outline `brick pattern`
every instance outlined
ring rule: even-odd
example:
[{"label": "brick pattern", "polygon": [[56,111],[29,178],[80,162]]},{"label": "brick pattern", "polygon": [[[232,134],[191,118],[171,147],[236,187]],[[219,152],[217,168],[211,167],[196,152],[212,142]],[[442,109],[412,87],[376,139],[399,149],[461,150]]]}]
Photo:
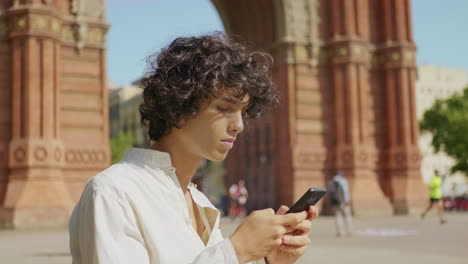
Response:
[{"label": "brick pattern", "polygon": [[[0,65],[0,95],[9,96],[11,100],[0,99],[0,108],[5,108],[0,117],[0,131],[12,131],[0,135],[0,197],[6,197],[0,203],[0,225],[15,228],[66,224],[70,211],[77,198],[72,188],[81,190],[87,179],[83,178],[67,177],[77,171],[83,171],[87,178],[108,166],[111,160],[108,145],[107,96],[105,72],[105,37],[108,27],[101,17],[88,17],[87,22],[78,21],[75,16],[84,10],[73,13],[68,1],[36,1],[13,8],[0,1],[5,8],[0,19],[0,54],[7,54],[6,65]],[[49,217],[44,217],[43,211],[55,212]],[[12,77],[10,82],[5,76]]]},{"label": "brick pattern", "polygon": [[[255,3],[224,1],[213,1],[221,14],[223,20],[229,24],[228,31],[249,39],[255,46],[268,50],[275,58],[276,65],[274,71],[278,85],[282,93],[282,104],[279,110],[273,114],[273,126],[275,131],[274,152],[277,160],[275,180],[278,184],[276,205],[291,203],[303,193],[304,186],[323,186],[336,169],[343,169],[350,180],[353,195],[355,212],[374,211],[388,212],[400,213],[401,204],[408,204],[423,197],[424,190],[415,195],[409,194],[409,182],[400,178],[411,179],[417,187],[418,151],[411,142],[417,142],[417,123],[414,117],[414,76],[412,72],[415,64],[410,19],[409,0],[386,1],[337,0],[329,1],[277,1],[271,6],[265,0]],[[228,162],[228,174],[231,182],[244,177],[246,170],[242,161],[246,157],[241,152],[234,152]],[[394,101],[388,95],[386,81],[392,84],[392,90],[400,90],[404,101]],[[271,24],[257,23],[274,13],[274,36],[269,35]],[[387,40],[389,35],[396,39],[405,39],[405,44]],[[267,32],[260,41],[258,32]],[[392,143],[396,136],[401,141],[396,145]],[[388,23],[394,20],[396,27]],[[395,105],[403,106],[396,110]],[[402,73],[401,68],[407,69]]]},{"label": "brick pattern", "polygon": [[[383,151],[384,169],[383,167],[384,180],[394,204],[394,214],[405,214],[409,212],[412,204],[420,204],[425,198],[426,191],[419,172],[421,156],[418,145],[419,132],[415,104],[415,79],[416,75],[415,54],[415,46],[412,39],[411,25],[408,15],[410,11],[410,0],[404,0],[390,1],[386,0],[381,2],[382,8],[389,10],[381,16],[380,23],[384,28],[379,47],[376,51],[376,58],[377,66],[382,72],[381,84],[384,88],[386,112],[385,120],[394,120],[388,123],[385,137],[386,147]],[[415,197],[414,190],[417,194],[421,196]]]}]

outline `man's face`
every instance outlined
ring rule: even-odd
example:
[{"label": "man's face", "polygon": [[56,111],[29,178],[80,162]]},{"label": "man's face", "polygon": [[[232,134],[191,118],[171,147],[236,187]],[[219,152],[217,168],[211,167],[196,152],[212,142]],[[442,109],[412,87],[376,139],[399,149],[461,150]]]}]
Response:
[{"label": "man's face", "polygon": [[190,153],[196,156],[200,156],[213,161],[220,161],[224,160],[227,154],[235,143],[234,141],[239,133],[243,132],[244,126],[242,116],[250,98],[247,94],[243,99],[238,99],[225,93],[217,98],[213,97],[207,102],[200,107],[200,111],[195,117],[184,120],[180,129],[174,129],[179,139]]}]

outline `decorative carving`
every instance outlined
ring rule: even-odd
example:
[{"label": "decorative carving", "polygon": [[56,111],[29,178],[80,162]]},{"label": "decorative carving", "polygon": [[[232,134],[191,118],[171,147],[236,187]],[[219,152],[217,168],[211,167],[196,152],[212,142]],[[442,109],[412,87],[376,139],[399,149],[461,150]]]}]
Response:
[{"label": "decorative carving", "polygon": [[80,156],[81,160],[85,163],[89,163],[90,159],[90,152],[86,151],[82,151],[81,153],[80,151]]},{"label": "decorative carving", "polygon": [[362,162],[367,161],[368,157],[369,156],[365,153],[363,152],[358,155],[358,160]]},{"label": "decorative carving", "polygon": [[71,6],[70,4],[72,14],[78,17],[102,18],[103,18],[105,14],[105,0],[71,0]]},{"label": "decorative carving", "polygon": [[52,19],[51,28],[53,33],[58,34],[60,33],[60,28],[61,30],[60,23],[58,20],[54,19],[53,21]]},{"label": "decorative carving", "polygon": [[393,52],[390,56],[391,61],[398,61],[400,58],[401,57],[399,52]]},{"label": "decorative carving", "polygon": [[413,51],[406,51],[404,56],[405,63],[410,64],[414,64],[415,62],[415,52]]},{"label": "decorative carving", "polygon": [[25,159],[26,155],[26,151],[22,147],[18,147],[14,152],[14,157],[17,162],[23,162]]},{"label": "decorative carving", "polygon": [[60,161],[62,156],[62,152],[61,152],[60,148],[56,148],[54,152],[54,157],[57,162],[59,162]]},{"label": "decorative carving", "polygon": [[44,147],[40,146],[38,147],[34,150],[34,156],[36,160],[40,161],[44,161],[47,157],[47,151]]},{"label": "decorative carving", "polygon": [[105,162],[106,158],[106,154],[103,150],[89,149],[74,149],[72,150],[67,150],[65,154],[65,159],[67,163],[72,164],[92,164],[101,163]]},{"label": "decorative carving", "polygon": [[299,165],[300,164],[314,164],[322,162],[326,160],[326,158],[325,154],[321,153],[301,153],[298,158]]},{"label": "decorative carving", "polygon": [[362,48],[360,46],[356,45],[355,45],[353,46],[352,47],[352,51],[353,55],[358,57],[359,56],[360,56],[362,52]]},{"label": "decorative carving", "polygon": [[44,16],[36,16],[31,18],[31,29],[33,30],[42,31],[46,31],[48,28],[48,18]]},{"label": "decorative carving", "polygon": [[101,162],[105,161],[105,155],[104,151],[99,151],[97,154],[97,161]]},{"label": "decorative carving", "polygon": [[348,55],[348,49],[346,47],[342,47],[337,50],[337,55],[339,56],[343,56],[341,57],[346,56]]},{"label": "decorative carving", "polygon": [[93,30],[89,30],[87,33],[86,41],[90,43],[97,44],[102,44],[104,41],[104,35],[105,35],[101,29],[91,29]]},{"label": "decorative carving", "polygon": [[390,63],[395,64],[395,62],[400,63],[398,64],[403,65],[410,66],[415,64],[415,57],[416,57],[414,48],[412,47],[398,46],[393,46],[391,47],[387,47],[381,48],[375,56],[377,56],[380,60],[380,64],[385,63]]},{"label": "decorative carving", "polygon": [[415,153],[411,155],[411,161],[413,162],[417,162],[421,161],[421,157],[422,159],[421,155],[420,155],[416,153]]},{"label": "decorative carving", "polygon": [[296,149],[294,156],[294,163],[297,168],[321,168],[325,166],[328,161],[327,153],[325,149],[315,149],[314,147],[310,147],[315,150],[314,151],[310,151],[310,149]]},{"label": "decorative carving", "polygon": [[16,24],[16,29],[20,29],[20,30],[25,28],[26,26],[26,22],[27,24],[25,16],[22,16],[18,18]]},{"label": "decorative carving", "polygon": [[[86,22],[89,18],[94,19],[103,19],[105,14],[105,0],[71,0],[71,12],[74,17],[74,22],[71,26],[72,35],[73,39],[71,40],[76,42],[78,52],[81,52],[84,46],[85,41],[90,41],[90,42],[99,44],[103,42],[104,38],[101,32],[88,31],[88,25]],[[68,31],[66,36],[69,37]]]},{"label": "decorative carving", "polygon": [[401,153],[399,154],[395,154],[394,158],[397,163],[400,163],[404,161],[405,159],[405,154]]},{"label": "decorative carving", "polygon": [[71,26],[70,25],[62,27],[62,40],[68,42],[72,42],[74,39],[73,31]]},{"label": "decorative carving", "polygon": [[76,158],[75,156],[75,152],[71,151],[67,151],[65,155],[65,159],[66,161],[71,163],[75,162]]},{"label": "decorative carving", "polygon": [[97,155],[96,151],[92,151],[90,154],[90,160],[93,162],[97,161]]},{"label": "decorative carving", "polygon": [[350,151],[346,151],[342,153],[342,158],[345,163],[350,163],[353,159],[353,153]]},{"label": "decorative carving", "polygon": [[71,28],[72,30],[72,37],[73,35],[75,42],[76,40],[77,48],[78,52],[82,52],[81,51],[84,46],[85,37],[87,33],[88,27],[86,23],[82,22],[78,22],[78,19],[77,22],[73,24]]},{"label": "decorative carving", "polygon": [[[284,1],[280,1],[280,5],[283,10],[281,15],[284,19],[283,32],[279,33],[281,40],[287,42],[294,42],[295,44],[289,47],[296,51],[287,55],[295,57],[291,58],[287,58],[287,61],[294,62],[307,60],[314,65],[318,62],[319,56],[320,39],[319,38],[319,24],[320,22],[318,8],[318,0],[286,0]],[[297,45],[301,45],[307,51],[297,53]]]},{"label": "decorative carving", "polygon": [[9,167],[14,168],[22,167],[25,165],[32,167],[38,166],[42,166],[46,165],[50,168],[59,166],[60,158],[58,159],[55,158],[55,152],[60,152],[62,148],[62,144],[59,140],[55,139],[48,139],[40,138],[26,139],[22,138],[20,139],[13,139],[10,143],[8,148],[9,162]]}]

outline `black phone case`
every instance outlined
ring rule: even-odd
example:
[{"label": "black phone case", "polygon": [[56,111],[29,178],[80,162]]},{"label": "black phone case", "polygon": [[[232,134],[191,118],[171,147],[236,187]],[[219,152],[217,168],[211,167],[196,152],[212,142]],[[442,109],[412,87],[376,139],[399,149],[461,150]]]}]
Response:
[{"label": "black phone case", "polygon": [[287,213],[294,213],[303,211],[307,211],[310,205],[315,205],[326,193],[326,189],[322,188],[309,188],[305,193],[290,209]]}]

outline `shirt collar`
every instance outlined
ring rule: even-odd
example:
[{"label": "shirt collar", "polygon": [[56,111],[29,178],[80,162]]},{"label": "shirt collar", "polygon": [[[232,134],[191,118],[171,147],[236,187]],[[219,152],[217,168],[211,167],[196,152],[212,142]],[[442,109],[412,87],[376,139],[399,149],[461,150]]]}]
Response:
[{"label": "shirt collar", "polygon": [[[151,168],[158,168],[165,172],[166,175],[170,177],[178,188],[182,188],[178,179],[175,173],[176,169],[172,165],[170,154],[166,152],[163,152],[151,149],[137,148],[130,148],[125,151],[124,156],[124,161],[131,163],[142,164],[147,165]],[[186,188],[191,188],[196,189],[196,187],[191,181]]]},{"label": "shirt collar", "polygon": [[154,168],[159,168],[165,171],[169,170],[174,169],[172,165],[170,154],[165,152],[162,152],[150,149],[138,148],[130,148],[125,151],[124,156],[124,160],[128,162],[135,163],[143,163],[149,165]]},{"label": "shirt collar", "polygon": [[[152,168],[159,168],[164,171],[166,175],[170,177],[173,181],[177,188],[181,188],[180,183],[175,173],[175,169],[172,165],[170,154],[166,152],[162,152],[155,150],[151,149],[137,148],[130,148],[125,151],[124,156],[124,161],[131,163],[143,164],[147,165]],[[197,188],[196,185],[190,182],[187,187],[190,191],[193,199],[195,203],[204,208],[208,208],[213,209],[212,212],[206,211],[209,212],[207,216],[212,227],[217,218],[218,211],[208,200],[203,194],[202,196],[200,192]]]}]

